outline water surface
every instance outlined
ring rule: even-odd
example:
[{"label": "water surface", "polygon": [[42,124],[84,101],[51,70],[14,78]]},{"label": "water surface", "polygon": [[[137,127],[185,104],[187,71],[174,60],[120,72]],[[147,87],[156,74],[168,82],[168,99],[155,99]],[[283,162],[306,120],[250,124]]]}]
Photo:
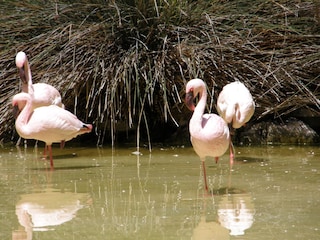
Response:
[{"label": "water surface", "polygon": [[269,146],[259,147],[236,147],[236,161],[231,170],[229,165],[228,154],[224,155],[217,164],[211,159],[206,160],[209,186],[212,194],[208,195],[203,191],[202,172],[199,159],[192,149],[181,146],[161,148],[154,148],[151,154],[145,149],[141,149],[142,155],[134,154],[135,148],[67,148],[60,150],[57,146],[53,148],[55,171],[50,171],[49,161],[41,159],[42,148],[35,149],[31,147],[18,149],[13,146],[0,148],[0,239],[67,239],[203,239],[320,239],[320,147],[295,147],[290,146],[274,147]]}]

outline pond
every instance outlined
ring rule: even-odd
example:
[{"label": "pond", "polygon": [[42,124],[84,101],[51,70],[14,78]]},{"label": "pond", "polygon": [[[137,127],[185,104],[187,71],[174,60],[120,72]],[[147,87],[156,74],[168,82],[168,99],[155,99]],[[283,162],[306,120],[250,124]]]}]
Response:
[{"label": "pond", "polygon": [[36,148],[17,148],[13,146],[6,146],[0,149],[0,239],[39,239],[43,240],[70,239],[213,239],[320,239],[320,148],[316,146],[310,147],[284,146],[236,147],[235,163],[230,170],[228,154],[223,155],[217,165],[213,159],[207,159],[206,164],[210,194],[204,193],[202,171],[199,159],[191,147],[178,146],[168,147],[155,147],[150,155],[147,149],[142,149],[140,154],[135,153],[136,148],[99,148],[67,147],[61,150],[57,145],[53,147],[55,169],[51,172],[49,161],[43,160],[41,155],[43,146]]}]

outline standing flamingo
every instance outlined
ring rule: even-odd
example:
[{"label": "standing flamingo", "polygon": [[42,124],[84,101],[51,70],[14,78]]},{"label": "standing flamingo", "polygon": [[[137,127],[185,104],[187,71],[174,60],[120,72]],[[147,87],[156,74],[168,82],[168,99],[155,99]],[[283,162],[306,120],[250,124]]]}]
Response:
[{"label": "standing flamingo", "polygon": [[[32,106],[33,109],[44,106],[55,105],[64,108],[64,106],[62,103],[61,96],[58,90],[52,86],[48,84],[44,83],[40,83],[32,84],[32,76],[30,67],[28,59],[26,55],[23,51],[17,53],[15,60],[16,65],[19,70],[19,73],[22,84],[22,91],[33,95],[33,99]],[[20,112],[23,108],[25,103],[20,101],[18,108]],[[20,145],[21,137],[20,137],[16,145]],[[46,145],[43,153],[46,155]],[[61,146],[63,149],[64,141],[62,141]]]},{"label": "standing flamingo", "polygon": [[[192,79],[187,83],[186,90],[186,97],[185,101],[188,108],[192,111],[194,111],[189,123],[189,129],[191,137],[191,142],[195,151],[200,158],[202,162],[203,173],[205,186],[206,191],[208,192],[208,188],[207,184],[205,164],[205,158],[208,156],[215,157],[218,162],[218,157],[224,154],[228,148],[230,140],[229,129],[225,121],[219,116],[215,114],[204,114],[206,103],[207,95],[206,84],[200,79]],[[200,98],[196,107],[194,104],[194,100],[198,94]]]},{"label": "standing flamingo", "polygon": [[[254,113],[255,109],[255,104],[253,100],[252,96],[250,92],[243,83],[237,81],[228,84],[224,86],[218,97],[217,104],[217,110],[219,114],[227,123],[231,125],[232,128],[236,129],[241,127],[250,120]],[[233,159],[233,147],[231,137],[230,140],[230,155]],[[233,130],[230,132],[233,133]]]},{"label": "standing flamingo", "polygon": [[[22,91],[33,95],[33,99],[32,104],[33,109],[43,106],[56,105],[64,108],[64,105],[62,103],[61,96],[58,90],[52,86],[48,84],[44,83],[40,83],[32,84],[32,76],[30,67],[27,56],[23,51],[17,53],[15,60],[17,68],[19,69],[19,73],[22,83]],[[24,107],[22,101],[19,106],[19,111]]]},{"label": "standing flamingo", "polygon": [[50,158],[50,165],[53,170],[52,143],[71,140],[77,136],[82,134],[91,132],[92,128],[92,124],[85,124],[78,119],[75,115],[68,111],[55,105],[46,106],[33,109],[33,100],[32,95],[25,93],[20,93],[13,96],[12,105],[17,108],[20,102],[25,105],[15,122],[15,126],[17,131],[20,136],[26,139],[34,139],[44,141],[48,147]]}]

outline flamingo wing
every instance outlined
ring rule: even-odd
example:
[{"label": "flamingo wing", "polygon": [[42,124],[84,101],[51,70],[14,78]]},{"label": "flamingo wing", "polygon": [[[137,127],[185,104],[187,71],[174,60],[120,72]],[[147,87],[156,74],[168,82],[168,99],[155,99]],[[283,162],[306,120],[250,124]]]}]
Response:
[{"label": "flamingo wing", "polygon": [[59,142],[63,140],[67,141],[75,137],[80,134],[84,133],[83,128],[87,128],[89,132],[90,127],[86,127],[86,125],[80,121],[77,117],[68,111],[54,105],[49,106],[36,108],[33,112],[29,119],[28,123],[25,127],[32,136],[21,136],[27,138],[31,138],[43,141],[47,143]]},{"label": "flamingo wing", "polygon": [[201,128],[195,128],[190,126],[191,141],[195,151],[200,157],[211,156],[217,157],[223,155],[228,148],[229,144],[229,136],[230,138],[228,126],[222,118],[215,114],[204,114],[203,116]]},{"label": "flamingo wing", "polygon": [[239,128],[249,121],[253,114],[255,108],[253,99],[251,94],[244,84],[240,82],[233,82],[223,87],[223,89],[219,95],[217,102],[217,110],[220,116],[228,123],[232,123],[233,128]]},{"label": "flamingo wing", "polygon": [[60,107],[63,107],[61,96],[57,89],[50,85],[45,83],[36,83],[38,84],[33,84],[34,92],[34,96],[33,107],[35,108],[43,106],[54,105],[56,105]]}]

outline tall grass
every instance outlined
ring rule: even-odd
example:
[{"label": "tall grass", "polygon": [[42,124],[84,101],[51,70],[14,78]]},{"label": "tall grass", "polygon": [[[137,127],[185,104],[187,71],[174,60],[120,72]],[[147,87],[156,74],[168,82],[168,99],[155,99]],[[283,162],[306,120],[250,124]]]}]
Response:
[{"label": "tall grass", "polygon": [[2,138],[9,135],[13,128],[13,122],[10,112],[10,98],[19,91],[19,82],[14,63],[14,58],[17,51],[24,50],[29,57],[35,82],[49,82],[61,91],[66,106],[84,120],[93,122],[98,137],[97,144],[102,144],[106,139],[115,144],[117,132],[134,130],[138,148],[142,137],[150,144],[161,123],[166,122],[170,125],[178,127],[186,113],[182,100],[186,81],[195,77],[203,78],[210,88],[214,86],[216,90],[211,96],[209,108],[214,109],[214,99],[222,87],[230,81],[239,80],[249,87],[257,103],[256,119],[283,117],[300,108],[308,108],[315,112],[319,112],[320,106],[319,62],[320,30],[319,3],[307,1],[255,1],[187,1],[177,0],[91,1],[59,1],[53,2],[33,1],[23,2],[19,1],[3,2],[2,19],[0,23],[0,62],[1,106],[1,127]]}]

